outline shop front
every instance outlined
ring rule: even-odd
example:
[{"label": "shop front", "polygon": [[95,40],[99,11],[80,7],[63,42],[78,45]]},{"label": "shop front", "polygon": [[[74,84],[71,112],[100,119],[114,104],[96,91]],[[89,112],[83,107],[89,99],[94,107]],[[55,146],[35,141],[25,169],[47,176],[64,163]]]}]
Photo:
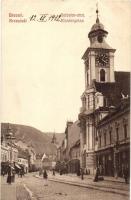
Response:
[{"label": "shop front", "polygon": [[129,170],[130,168],[130,149],[129,144],[127,145],[128,144],[124,144],[122,145],[118,145],[120,146],[116,148],[118,149],[114,148],[114,163],[115,175],[119,177],[123,177],[123,169],[125,169],[125,168]]},{"label": "shop front", "polygon": [[99,166],[100,171],[100,175],[109,176],[114,176],[114,167],[113,163],[114,157],[113,148],[111,148],[102,150],[96,152],[96,164],[98,168]]},{"label": "shop front", "polygon": [[68,164],[68,172],[71,173],[77,173],[80,169],[80,160],[78,159],[73,159],[69,161]]}]

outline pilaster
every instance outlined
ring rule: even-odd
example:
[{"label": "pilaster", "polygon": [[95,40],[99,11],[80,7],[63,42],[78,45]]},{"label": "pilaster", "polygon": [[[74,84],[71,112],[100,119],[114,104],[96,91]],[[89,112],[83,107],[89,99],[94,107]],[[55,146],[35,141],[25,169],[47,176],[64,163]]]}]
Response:
[{"label": "pilaster", "polygon": [[110,82],[115,82],[114,71],[114,53],[112,52],[109,53],[110,59]]}]

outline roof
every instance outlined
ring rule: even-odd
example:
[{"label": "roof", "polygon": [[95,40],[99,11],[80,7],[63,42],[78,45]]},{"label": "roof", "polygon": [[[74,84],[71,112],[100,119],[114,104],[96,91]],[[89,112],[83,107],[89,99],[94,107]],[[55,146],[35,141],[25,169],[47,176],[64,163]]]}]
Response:
[{"label": "roof", "polygon": [[70,149],[72,149],[76,147],[80,147],[80,138],[73,144],[75,145],[72,145]]},{"label": "roof", "polygon": [[125,95],[129,95],[130,93],[130,72],[127,72],[115,71],[115,79],[118,84],[119,82],[120,89],[121,87],[121,92]]},{"label": "roof", "polygon": [[48,158],[45,153],[44,153],[42,157],[41,161],[43,161]]},{"label": "roof", "polygon": [[92,27],[90,32],[89,35],[95,32],[100,31],[104,32],[104,33],[108,34],[109,33],[105,30],[104,29],[104,25],[101,23],[100,22],[99,17],[98,19],[98,15],[96,21],[96,22]]},{"label": "roof", "polygon": [[99,29],[104,30],[104,25],[98,21],[92,26],[91,31],[101,30]]},{"label": "roof", "polygon": [[118,116],[120,114],[124,112],[125,114],[125,112],[129,112],[130,110],[130,99],[129,98],[127,99],[123,99],[123,101],[121,101],[121,103],[115,108],[114,112],[111,112],[101,120],[99,121],[97,126],[98,128],[102,125],[106,123],[107,123],[108,120],[112,120]]},{"label": "roof", "polygon": [[101,43],[100,43],[96,40],[95,42],[91,43],[91,46],[89,47],[94,48],[100,49],[98,48],[103,49],[114,49],[110,46],[104,41]]},{"label": "roof", "polygon": [[122,99],[122,96],[126,96],[125,97],[130,95],[130,72],[115,72],[115,78],[116,82],[107,82],[103,83],[94,81],[94,84],[96,91],[102,93],[104,97],[105,96],[108,100],[108,106],[116,106],[120,103],[120,99]]},{"label": "roof", "polygon": [[80,137],[80,133],[79,120],[78,120],[74,122],[71,126],[69,130],[68,135],[69,146],[68,147],[70,148],[78,141]]},{"label": "roof", "polygon": [[[104,25],[101,23],[100,22],[98,17],[97,15],[96,23],[92,26],[91,30],[88,35],[88,39],[89,37],[91,42],[90,45],[89,49],[88,47],[87,49],[82,57],[82,59],[86,59],[88,54],[90,50],[100,49],[109,50],[114,52],[116,50],[114,49],[106,43],[105,39],[104,38],[107,36],[108,32],[104,29]],[[96,39],[91,40],[91,38],[98,37],[98,36],[102,36],[103,38],[103,40],[100,42],[99,43]]]}]

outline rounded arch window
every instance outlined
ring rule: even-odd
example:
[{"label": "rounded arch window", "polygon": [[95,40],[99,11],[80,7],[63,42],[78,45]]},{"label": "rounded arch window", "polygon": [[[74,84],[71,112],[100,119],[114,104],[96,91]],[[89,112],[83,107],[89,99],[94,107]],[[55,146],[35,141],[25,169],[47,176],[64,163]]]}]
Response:
[{"label": "rounded arch window", "polygon": [[106,70],[102,69],[100,71],[100,80],[101,82],[105,82],[105,71]]}]

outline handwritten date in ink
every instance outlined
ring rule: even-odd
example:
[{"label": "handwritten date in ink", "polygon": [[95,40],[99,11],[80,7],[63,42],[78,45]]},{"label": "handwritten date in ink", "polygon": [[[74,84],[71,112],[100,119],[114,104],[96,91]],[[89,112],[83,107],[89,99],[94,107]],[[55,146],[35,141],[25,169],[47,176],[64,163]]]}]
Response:
[{"label": "handwritten date in ink", "polygon": [[61,21],[61,15],[57,15],[53,14],[55,15],[45,14],[40,14],[39,16],[37,15],[33,15],[30,17],[30,21],[46,22],[53,21]]}]

